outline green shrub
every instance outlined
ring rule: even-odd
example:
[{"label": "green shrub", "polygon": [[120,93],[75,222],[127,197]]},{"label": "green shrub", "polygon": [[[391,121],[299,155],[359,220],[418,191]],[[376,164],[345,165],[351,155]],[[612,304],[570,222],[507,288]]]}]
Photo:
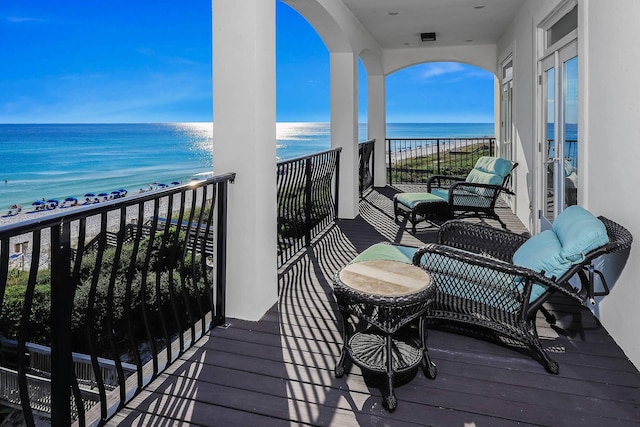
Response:
[{"label": "green shrub", "polygon": [[[164,333],[160,327],[163,320],[170,336],[174,336],[206,312],[210,305],[201,256],[183,252],[186,235],[173,229],[168,232],[165,246],[162,246],[163,233],[156,233],[152,243],[149,238],[140,240],[137,253],[134,257],[134,242],[123,243],[119,259],[116,261],[116,247],[106,247],[100,260],[97,252],[89,251],[83,255],[76,283],[68,285],[75,287],[74,304],[72,315],[71,337],[74,351],[87,353],[92,348],[97,354],[110,357],[111,347],[110,338],[114,339],[119,354],[128,350],[131,338],[137,343],[148,339],[145,323],[149,326],[153,339],[164,339]],[[50,270],[41,270],[38,275],[28,327],[29,341],[49,346],[51,333]],[[28,273],[12,269],[10,273],[0,318],[0,331],[6,336],[12,338],[17,336],[24,303]],[[148,249],[150,254],[148,266],[146,262]]]}]

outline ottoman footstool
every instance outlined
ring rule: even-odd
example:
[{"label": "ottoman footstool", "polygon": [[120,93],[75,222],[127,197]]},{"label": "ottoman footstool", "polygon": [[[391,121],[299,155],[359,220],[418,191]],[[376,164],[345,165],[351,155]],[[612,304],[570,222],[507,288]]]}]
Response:
[{"label": "ottoman footstool", "polygon": [[420,222],[439,218],[446,219],[451,218],[451,210],[447,200],[430,193],[399,193],[394,195],[394,213],[396,223],[399,215],[405,216],[412,225],[412,231],[415,235],[416,229],[416,224]]}]

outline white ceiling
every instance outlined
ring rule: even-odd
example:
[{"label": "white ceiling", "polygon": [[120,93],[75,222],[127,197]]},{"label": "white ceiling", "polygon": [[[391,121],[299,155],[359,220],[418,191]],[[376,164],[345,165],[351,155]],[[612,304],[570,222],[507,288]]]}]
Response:
[{"label": "white ceiling", "polygon": [[[495,44],[525,0],[341,0],[345,4],[376,40],[383,49],[399,49],[412,47],[447,46],[470,44]],[[424,32],[436,32],[436,42],[421,42],[419,34]]]}]

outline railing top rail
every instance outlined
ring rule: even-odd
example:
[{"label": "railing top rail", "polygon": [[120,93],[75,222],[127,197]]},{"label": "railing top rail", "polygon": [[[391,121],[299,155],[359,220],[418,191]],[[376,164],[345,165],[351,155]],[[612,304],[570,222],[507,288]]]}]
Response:
[{"label": "railing top rail", "polygon": [[360,141],[359,144],[360,145],[371,143],[375,143],[376,139],[371,139],[364,141]]},{"label": "railing top rail", "polygon": [[280,166],[285,164],[299,162],[299,161],[325,154],[333,152],[339,152],[343,149],[340,147],[332,149],[331,149],[320,152],[319,152],[304,156],[300,156],[298,157],[277,162],[277,166]]},{"label": "railing top rail", "polygon": [[436,140],[465,140],[463,141],[470,140],[493,140],[496,138],[492,136],[482,136],[480,137],[431,137],[417,138],[413,137],[407,138],[398,137],[390,138],[384,138],[388,141],[402,140],[403,141],[413,141]]},{"label": "railing top rail", "polygon": [[89,205],[75,208],[68,211],[56,213],[6,225],[0,227],[0,239],[3,239],[18,235],[38,229],[42,229],[60,224],[99,214],[119,208],[131,206],[149,201],[180,192],[187,189],[193,189],[209,185],[227,181],[232,182],[237,174],[232,172],[215,176],[205,180],[191,182],[150,192],[142,193]]}]

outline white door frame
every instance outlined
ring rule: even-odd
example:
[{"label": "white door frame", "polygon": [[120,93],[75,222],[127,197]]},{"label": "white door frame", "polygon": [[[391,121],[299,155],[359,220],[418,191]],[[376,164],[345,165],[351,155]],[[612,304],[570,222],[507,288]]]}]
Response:
[{"label": "white door frame", "polygon": [[[538,45],[537,76],[537,114],[536,127],[538,147],[536,173],[537,192],[535,197],[537,206],[536,215],[538,219],[533,223],[537,232],[550,228],[553,220],[564,208],[565,187],[564,174],[564,143],[557,143],[565,140],[565,129],[564,124],[565,112],[564,85],[565,65],[568,60],[578,56],[578,34],[577,27],[553,43],[549,43],[549,30],[578,5],[575,0],[570,0],[564,3],[553,12],[538,26],[536,41]],[[552,158],[548,158],[548,96],[550,92],[553,96],[554,149]],[[548,88],[547,71],[554,70],[554,88]],[[552,186],[552,206],[548,208],[549,196],[547,189]]]}]

